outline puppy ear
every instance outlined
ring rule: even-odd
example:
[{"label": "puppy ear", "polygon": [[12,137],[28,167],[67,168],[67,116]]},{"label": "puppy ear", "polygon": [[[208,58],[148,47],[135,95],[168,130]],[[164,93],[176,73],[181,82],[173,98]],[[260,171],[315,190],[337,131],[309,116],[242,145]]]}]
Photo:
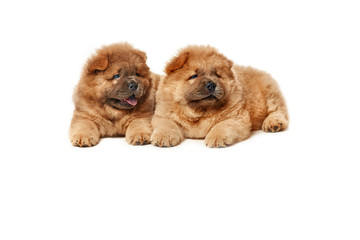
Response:
[{"label": "puppy ear", "polygon": [[135,49],[135,54],[138,56],[146,63],[147,57],[146,53],[142,51]]},{"label": "puppy ear", "polygon": [[232,68],[234,64],[233,61],[232,61],[228,59],[226,59],[227,65],[229,68]]},{"label": "puppy ear", "polygon": [[88,72],[89,74],[93,74],[99,72],[99,71],[103,71],[107,69],[109,65],[109,55],[107,54],[98,54],[98,55],[94,57],[88,61],[88,68],[87,66]]},{"label": "puppy ear", "polygon": [[230,78],[234,78],[233,72],[232,69],[234,65],[234,64],[231,60],[227,59],[226,60],[226,70],[225,70],[227,74]]},{"label": "puppy ear", "polygon": [[165,73],[168,75],[178,69],[179,69],[184,66],[187,61],[189,57],[190,52],[182,52],[177,56],[172,59],[167,65],[165,69]]},{"label": "puppy ear", "polygon": [[218,72],[219,70],[219,75],[223,76],[224,77],[230,78],[234,78],[233,72],[232,69],[234,65],[233,62],[222,55],[218,55],[221,59],[217,66],[219,66],[216,71]]},{"label": "puppy ear", "polygon": [[234,64],[231,60],[227,59],[226,60],[226,66],[229,70],[231,73],[231,70]]}]

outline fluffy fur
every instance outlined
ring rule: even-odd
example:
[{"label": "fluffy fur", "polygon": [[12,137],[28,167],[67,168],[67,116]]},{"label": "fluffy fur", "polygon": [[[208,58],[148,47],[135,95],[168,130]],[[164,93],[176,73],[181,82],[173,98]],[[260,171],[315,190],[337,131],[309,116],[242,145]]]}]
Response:
[{"label": "fluffy fur", "polygon": [[160,82],[156,97],[156,107],[155,114],[152,120],[153,130],[151,138],[152,144],[162,147],[176,146],[185,138],[194,138],[201,139],[205,138],[205,142],[208,147],[225,147],[246,139],[250,136],[251,130],[261,129],[266,132],[275,132],[286,129],[288,125],[288,115],[286,105],[278,86],[273,78],[268,74],[250,67],[238,66],[221,54],[214,48],[207,46],[190,46],[181,50],[167,65],[165,69],[166,75]]},{"label": "fluffy fur", "polygon": [[145,144],[150,143],[150,137],[152,132],[151,121],[155,105],[155,93],[157,84],[159,80],[159,76],[150,72],[149,68],[146,63],[146,54],[126,43],[121,43],[102,47],[89,59],[85,65],[79,82],[75,90],[73,97],[75,109],[69,132],[71,142],[74,146],[85,147],[97,145],[101,137],[116,136],[125,136],[127,141],[131,144]]}]

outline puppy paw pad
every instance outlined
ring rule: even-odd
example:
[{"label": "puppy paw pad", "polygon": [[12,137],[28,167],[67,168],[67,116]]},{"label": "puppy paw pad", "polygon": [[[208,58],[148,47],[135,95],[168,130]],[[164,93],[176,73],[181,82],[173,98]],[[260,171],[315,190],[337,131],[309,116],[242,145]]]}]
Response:
[{"label": "puppy paw pad", "polygon": [[143,133],[138,133],[128,136],[126,136],[126,140],[127,140],[129,144],[134,145],[145,145],[150,143],[150,133],[145,132]]},{"label": "puppy paw pad", "polygon": [[234,139],[231,137],[223,136],[219,135],[221,136],[207,136],[205,139],[205,143],[207,147],[214,148],[224,148],[229,146],[233,144],[234,143]]},{"label": "puppy paw pad", "polygon": [[95,137],[93,137],[87,136],[79,134],[71,137],[71,142],[74,146],[81,147],[91,147],[97,145],[99,141],[99,139]]},{"label": "puppy paw pad", "polygon": [[285,129],[287,125],[287,120],[282,116],[268,116],[264,121],[262,126],[262,130],[265,132],[277,132]]},{"label": "puppy paw pad", "polygon": [[153,134],[151,137],[151,142],[154,146],[161,147],[172,147],[178,145],[181,141],[181,136],[176,134],[169,135],[167,134],[157,133],[153,133]]}]

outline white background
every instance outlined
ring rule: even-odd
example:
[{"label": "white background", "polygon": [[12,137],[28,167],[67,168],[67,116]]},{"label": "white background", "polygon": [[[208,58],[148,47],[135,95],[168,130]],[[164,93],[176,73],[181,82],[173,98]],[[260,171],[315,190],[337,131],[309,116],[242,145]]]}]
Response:
[{"label": "white background", "polygon": [[[1,81],[0,94],[1,117],[0,154],[0,239],[158,239],[348,239],[360,239],[360,159],[359,148],[360,16],[356,1],[225,1],[154,1],[5,1],[0,8],[1,37],[0,52]],[[288,103],[290,115],[290,129],[274,135],[256,131],[250,139],[225,149],[208,149],[202,140],[187,140],[178,147],[162,149],[151,146],[129,146],[123,138],[104,138],[97,147],[83,149],[72,147],[68,138],[68,130],[73,111],[72,94],[84,63],[97,47],[121,41],[127,41],[147,53],[149,66],[155,72],[162,74],[166,62],[181,48],[189,44],[210,44],[238,64],[251,66],[268,71],[278,82]]]}]

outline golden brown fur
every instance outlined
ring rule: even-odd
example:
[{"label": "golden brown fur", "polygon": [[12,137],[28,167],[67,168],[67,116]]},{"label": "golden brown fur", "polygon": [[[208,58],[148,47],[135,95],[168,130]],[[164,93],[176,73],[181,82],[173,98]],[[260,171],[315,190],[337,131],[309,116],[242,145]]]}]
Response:
[{"label": "golden brown fur", "polygon": [[165,69],[166,75],[160,82],[156,96],[156,110],[152,120],[153,132],[151,137],[152,143],[157,146],[165,147],[178,145],[185,138],[205,138],[206,145],[210,147],[224,147],[249,138],[251,130],[262,129],[267,132],[275,132],[288,128],[288,116],[285,102],[276,83],[269,74],[252,68],[235,65],[215,49],[208,46],[190,46],[181,50],[178,55],[169,62]]},{"label": "golden brown fur", "polygon": [[151,120],[155,105],[155,93],[157,84],[159,80],[159,76],[155,74],[151,73],[146,63],[146,54],[126,43],[121,43],[102,47],[89,59],[85,65],[79,82],[77,86],[73,97],[75,108],[69,132],[71,142],[75,146],[83,147],[96,145],[99,141],[101,137],[114,136],[125,136],[127,141],[131,144],[143,144],[150,143],[150,136],[152,131]]}]

